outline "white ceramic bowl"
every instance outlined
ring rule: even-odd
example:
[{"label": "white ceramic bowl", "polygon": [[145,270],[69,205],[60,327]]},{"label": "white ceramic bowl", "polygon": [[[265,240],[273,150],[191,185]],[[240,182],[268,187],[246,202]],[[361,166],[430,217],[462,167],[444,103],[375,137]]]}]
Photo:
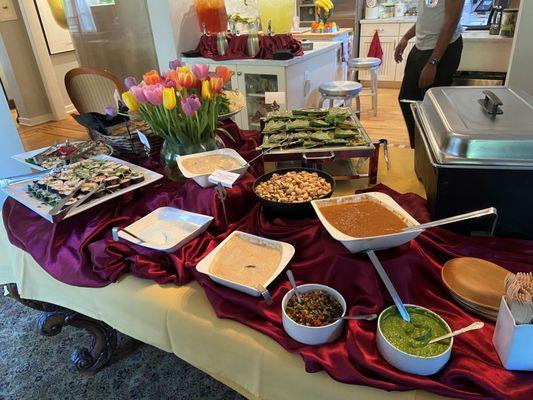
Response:
[{"label": "white ceramic bowl", "polygon": [[193,158],[198,158],[213,155],[225,155],[233,158],[240,163],[241,167],[230,170],[229,171],[239,174],[239,180],[244,175],[248,168],[247,161],[241,157],[239,153],[233,149],[229,148],[220,149],[177,157],[177,163],[180,170],[186,178],[191,178],[202,187],[207,188],[215,185],[207,180],[211,174],[196,174],[186,169],[183,164],[183,161]]},{"label": "white ceramic bowl", "polygon": [[333,238],[339,241],[352,253],[356,253],[369,250],[379,250],[399,246],[408,242],[421,234],[423,230],[408,232],[361,238],[355,238],[345,234],[338,230],[330,224],[320,211],[320,207],[344,203],[351,203],[363,200],[368,200],[375,201],[396,214],[405,221],[408,226],[415,226],[420,224],[388,195],[378,192],[370,192],[362,194],[337,197],[312,201],[312,205],[321,222]]},{"label": "white ceramic bowl", "polygon": [[[290,337],[299,342],[310,345],[318,345],[328,343],[335,340],[342,334],[344,326],[344,320],[340,319],[333,323],[325,326],[317,327],[311,327],[299,324],[292,320],[284,310],[293,294],[292,288],[284,297],[282,301],[282,320],[284,329]],[[332,288],[324,285],[316,284],[306,284],[298,286],[299,293],[306,293],[315,290],[320,290],[326,292],[339,301],[343,309],[342,317],[346,314],[347,306],[345,300],[339,292]]]},{"label": "white ceramic bowl", "polygon": [[[423,357],[409,354],[393,346],[384,336],[381,330],[381,320],[384,315],[395,306],[390,306],[381,312],[377,325],[377,347],[379,352],[387,362],[398,369],[408,373],[427,376],[434,374],[443,368],[450,358],[453,345],[453,338],[451,338],[450,344],[444,352],[436,356],[428,357]],[[421,306],[406,304],[407,307],[414,307],[424,311],[438,318],[445,326],[451,332],[449,325],[437,314]]]}]

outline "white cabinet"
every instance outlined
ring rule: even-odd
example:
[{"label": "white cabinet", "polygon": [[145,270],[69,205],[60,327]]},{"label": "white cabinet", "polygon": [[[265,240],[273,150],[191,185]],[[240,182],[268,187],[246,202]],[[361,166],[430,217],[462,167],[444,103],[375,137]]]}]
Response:
[{"label": "white cabinet", "polygon": [[[394,60],[394,50],[397,42],[397,38],[387,37],[381,37],[380,40],[383,52],[382,62],[378,72],[378,79],[382,81],[394,81],[396,73],[396,64]],[[361,40],[360,52],[362,57],[367,55],[372,41],[372,37],[362,37]],[[359,80],[370,80],[370,73],[362,70],[359,74]]]},{"label": "white cabinet", "polygon": [[[413,23],[386,23],[372,22],[374,23],[363,23],[361,27],[360,50],[359,57],[366,57],[375,32],[379,33],[383,53],[382,64],[379,69],[378,77],[379,81],[397,82],[401,82],[403,78],[406,61],[409,53],[414,45],[415,39],[410,40],[404,54],[404,59],[401,63],[397,64],[394,59],[394,53],[396,46],[405,33],[413,26]],[[370,74],[365,72],[359,72],[359,80],[370,80]]]},{"label": "white cabinet", "polygon": [[407,60],[409,54],[415,44],[415,39],[411,39],[408,43],[408,44],[403,54],[403,59],[401,63],[397,64],[396,63],[396,68],[395,77],[394,81],[399,81],[400,83],[403,79],[405,67]]}]

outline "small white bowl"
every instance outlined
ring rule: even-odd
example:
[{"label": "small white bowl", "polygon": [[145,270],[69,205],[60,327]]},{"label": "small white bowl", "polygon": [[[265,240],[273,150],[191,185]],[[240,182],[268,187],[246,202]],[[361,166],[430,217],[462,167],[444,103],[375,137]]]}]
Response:
[{"label": "small white bowl", "polygon": [[[397,348],[385,338],[381,330],[381,319],[387,312],[397,306],[390,306],[382,311],[378,318],[377,329],[377,347],[379,352],[387,362],[398,369],[408,373],[427,376],[434,374],[443,368],[450,358],[453,345],[453,338],[451,338],[450,344],[444,352],[438,355],[429,357],[416,356],[405,352]],[[446,327],[449,332],[451,332],[449,325],[439,315],[428,309],[417,305],[406,304],[405,307],[413,307],[424,311],[438,318]]]},{"label": "small white bowl", "polygon": [[180,170],[186,178],[190,178],[203,188],[207,188],[215,185],[207,180],[211,174],[195,174],[184,167],[183,162],[188,159],[205,157],[211,155],[225,155],[234,158],[242,166],[228,171],[239,174],[239,179],[245,174],[248,168],[247,161],[241,157],[239,153],[233,149],[227,148],[214,150],[177,157],[177,163]]},{"label": "small white bowl", "polygon": [[[310,345],[318,345],[328,343],[334,341],[342,334],[344,326],[344,320],[340,319],[329,325],[318,327],[311,327],[299,324],[292,320],[285,311],[285,309],[294,292],[292,288],[284,297],[282,301],[282,320],[284,329],[290,337],[299,342]],[[299,293],[306,293],[315,290],[320,290],[326,292],[339,301],[343,309],[342,317],[346,314],[347,306],[343,297],[339,292],[332,288],[321,284],[305,284],[298,286]]]}]

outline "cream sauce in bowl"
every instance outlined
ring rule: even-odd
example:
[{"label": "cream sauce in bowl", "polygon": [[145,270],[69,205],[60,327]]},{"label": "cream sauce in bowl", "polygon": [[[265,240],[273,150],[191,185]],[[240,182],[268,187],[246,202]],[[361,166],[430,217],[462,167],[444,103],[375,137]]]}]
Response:
[{"label": "cream sauce in bowl", "polygon": [[210,174],[218,169],[229,171],[242,167],[238,160],[230,156],[221,154],[217,154],[213,155],[203,156],[184,159],[182,164],[185,169],[194,174]]},{"label": "cream sauce in bowl", "polygon": [[254,288],[258,285],[264,285],[272,276],[278,268],[281,262],[282,252],[281,248],[268,244],[249,239],[236,235],[229,240],[220,250],[215,257],[209,271],[211,274],[223,279]]}]

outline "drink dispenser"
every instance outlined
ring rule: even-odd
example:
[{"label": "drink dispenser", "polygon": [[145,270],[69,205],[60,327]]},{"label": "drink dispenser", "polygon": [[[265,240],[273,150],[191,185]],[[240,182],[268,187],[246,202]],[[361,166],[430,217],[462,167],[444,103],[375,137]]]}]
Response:
[{"label": "drink dispenser", "polygon": [[290,33],[292,27],[296,9],[294,0],[258,0],[259,10],[263,32],[267,33],[268,23],[271,20],[272,28],[275,34]]},{"label": "drink dispenser", "polygon": [[210,33],[226,32],[228,25],[228,19],[224,0],[193,0],[201,30]]}]

